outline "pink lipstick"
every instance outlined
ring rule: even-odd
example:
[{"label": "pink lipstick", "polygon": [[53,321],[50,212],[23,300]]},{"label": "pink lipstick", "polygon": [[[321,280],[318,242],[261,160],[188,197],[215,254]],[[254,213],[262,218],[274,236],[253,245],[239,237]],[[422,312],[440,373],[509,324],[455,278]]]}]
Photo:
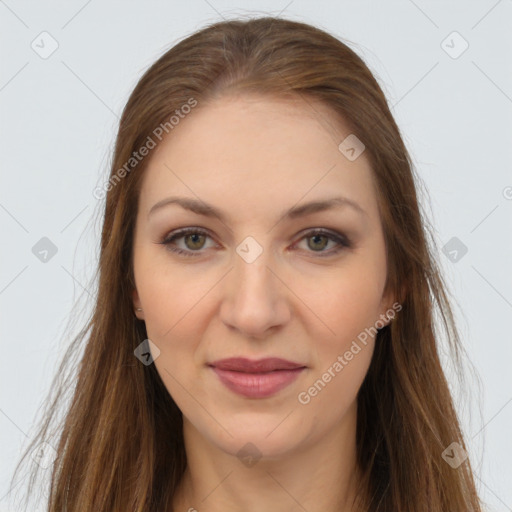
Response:
[{"label": "pink lipstick", "polygon": [[214,362],[209,365],[218,376],[220,380],[227,388],[236,393],[249,398],[265,398],[273,395],[293,382],[307,366],[280,358],[271,357],[254,361],[244,358],[234,358],[219,360]]}]

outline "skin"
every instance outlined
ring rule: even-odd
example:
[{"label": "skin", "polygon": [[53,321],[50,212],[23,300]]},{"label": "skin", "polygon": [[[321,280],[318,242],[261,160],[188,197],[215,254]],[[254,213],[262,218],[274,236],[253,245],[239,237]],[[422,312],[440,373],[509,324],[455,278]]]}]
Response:
[{"label": "skin", "polygon": [[[134,268],[136,288],[133,292],[134,313],[146,323],[148,337],[161,351],[154,364],[171,396],[182,411],[188,467],[174,502],[174,510],[243,511],[349,511],[357,481],[356,448],[357,393],[369,368],[375,340],[370,336],[366,345],[305,405],[298,402],[298,394],[308,390],[349,348],[359,334],[376,323],[391,307],[394,298],[383,294],[387,270],[385,245],[371,168],[365,154],[350,162],[338,149],[338,144],[351,132],[319,102],[245,95],[224,97],[194,109],[154,151],[142,183],[134,244]],[[268,398],[246,398],[227,389],[206,363],[236,355],[254,359],[276,356],[308,366],[291,385]],[[283,212],[297,205],[342,195],[357,203],[364,211],[363,215],[347,205],[293,219],[281,219]],[[225,211],[224,221],[199,215],[173,204],[148,214],[153,205],[171,195],[199,199]],[[175,239],[172,246],[200,254],[189,257],[173,253],[161,242],[172,232],[185,227],[204,228],[208,237]],[[264,251],[249,264],[235,250],[248,235],[254,238]],[[244,465],[236,453],[250,441],[261,456],[253,466]],[[351,247],[342,247],[335,240],[306,234],[316,227],[349,237]]]}]

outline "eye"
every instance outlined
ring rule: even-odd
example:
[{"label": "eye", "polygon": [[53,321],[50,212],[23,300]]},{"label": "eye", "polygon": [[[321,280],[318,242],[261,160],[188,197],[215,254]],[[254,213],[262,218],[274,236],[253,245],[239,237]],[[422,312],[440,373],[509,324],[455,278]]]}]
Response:
[{"label": "eye", "polygon": [[[173,233],[172,233],[161,242],[169,251],[186,256],[197,256],[201,254],[199,250],[204,248],[204,242],[206,238],[211,238],[206,231],[199,228],[186,228]],[[173,245],[174,242],[179,239],[183,239],[185,244],[185,249]]]},{"label": "eye", "polygon": [[[185,256],[198,256],[202,254],[202,249],[206,249],[205,244],[206,239],[211,238],[206,230],[192,227],[179,230],[166,236],[160,243],[166,246],[166,250]],[[317,253],[321,257],[329,256],[337,253],[346,248],[351,247],[351,243],[346,236],[320,228],[318,228],[305,233],[299,241],[307,240],[307,247],[312,250],[307,252]],[[324,250],[330,241],[335,242],[335,247],[328,251]],[[177,247],[176,240],[184,239],[185,248]]]},{"label": "eye", "polygon": [[[307,252],[313,252],[318,254],[318,256],[323,257],[330,256],[338,253],[344,249],[351,247],[351,243],[346,236],[320,228],[306,232],[299,242],[305,240],[308,248],[313,250]],[[332,249],[327,251],[323,250],[328,245],[329,241],[335,242],[335,247]]]}]

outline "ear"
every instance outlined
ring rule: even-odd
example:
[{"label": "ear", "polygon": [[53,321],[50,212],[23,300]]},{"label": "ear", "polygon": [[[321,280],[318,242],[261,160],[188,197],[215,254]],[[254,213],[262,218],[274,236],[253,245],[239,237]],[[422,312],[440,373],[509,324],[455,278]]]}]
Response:
[{"label": "ear", "polygon": [[380,322],[386,326],[390,324],[396,316],[398,312],[402,310],[402,306],[401,301],[405,295],[404,294],[406,289],[402,286],[398,294],[391,290],[384,294],[381,301],[381,309]]},{"label": "ear", "polygon": [[135,315],[138,319],[143,320],[145,319],[144,314],[144,313],[138,293],[136,289],[135,288],[132,292],[132,299],[134,310]]}]

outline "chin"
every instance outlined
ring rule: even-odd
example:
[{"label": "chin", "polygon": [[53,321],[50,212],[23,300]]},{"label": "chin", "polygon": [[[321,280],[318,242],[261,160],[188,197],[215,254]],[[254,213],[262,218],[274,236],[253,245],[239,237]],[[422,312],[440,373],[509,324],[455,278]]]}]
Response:
[{"label": "chin", "polygon": [[304,442],[307,435],[299,430],[303,424],[297,424],[282,414],[272,416],[268,415],[266,419],[261,417],[261,413],[248,414],[246,419],[239,417],[236,421],[222,423],[231,436],[221,428],[222,435],[218,436],[219,430],[214,433],[218,435],[211,436],[212,432],[204,433],[205,437],[209,437],[211,442],[216,445],[223,451],[239,458],[247,457],[269,459],[280,458],[291,452]]}]

